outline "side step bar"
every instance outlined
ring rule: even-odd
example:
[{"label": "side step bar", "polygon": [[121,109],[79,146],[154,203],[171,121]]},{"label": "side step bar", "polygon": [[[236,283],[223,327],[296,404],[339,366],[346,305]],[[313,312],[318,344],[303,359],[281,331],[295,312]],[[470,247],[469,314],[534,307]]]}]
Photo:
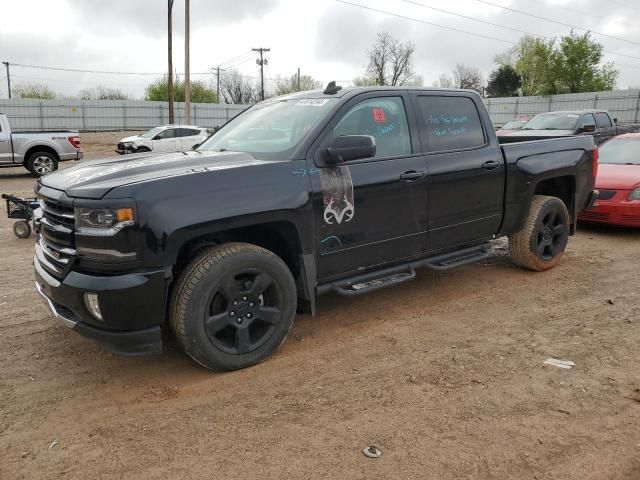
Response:
[{"label": "side step bar", "polygon": [[489,257],[491,250],[491,243],[487,243],[480,245],[466,248],[393,267],[370,272],[318,286],[316,291],[319,295],[331,291],[346,296],[359,295],[413,280],[416,276],[415,269],[425,267],[437,270],[445,270],[483,259]]}]

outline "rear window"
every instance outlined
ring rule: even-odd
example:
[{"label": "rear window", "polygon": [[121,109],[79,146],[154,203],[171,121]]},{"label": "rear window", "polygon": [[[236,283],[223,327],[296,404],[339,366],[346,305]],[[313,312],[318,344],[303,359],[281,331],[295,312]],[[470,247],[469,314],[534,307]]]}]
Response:
[{"label": "rear window", "polygon": [[180,136],[184,137],[189,136],[195,136],[200,134],[200,130],[194,129],[185,128],[181,129],[181,133]]},{"label": "rear window", "polygon": [[428,143],[425,147],[429,152],[436,152],[466,149],[483,146],[486,142],[480,118],[475,104],[470,98],[464,97],[442,96],[418,96],[418,104],[422,115],[421,130]]}]

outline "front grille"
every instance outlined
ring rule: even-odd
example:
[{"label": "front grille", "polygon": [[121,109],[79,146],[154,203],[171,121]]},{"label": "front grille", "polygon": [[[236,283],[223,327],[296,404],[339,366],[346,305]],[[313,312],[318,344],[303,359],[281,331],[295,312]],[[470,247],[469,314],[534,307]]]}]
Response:
[{"label": "front grille", "polygon": [[48,198],[40,198],[39,203],[42,210],[42,217],[36,220],[38,233],[36,248],[36,255],[41,264],[49,273],[58,278],[64,278],[71,268],[76,256],[74,237],[75,223],[74,211],[71,206]]},{"label": "front grille", "polygon": [[75,219],[73,207],[68,207],[58,203],[55,203],[49,200],[41,199],[40,201],[40,205],[43,210],[43,215],[51,224],[58,225],[62,225],[73,230],[75,226]]},{"label": "front grille", "polygon": [[617,191],[615,190],[599,190],[598,200],[609,200],[613,198],[617,193]]},{"label": "front grille", "polygon": [[585,211],[584,211],[579,214],[580,218],[584,220],[604,221],[608,219],[610,214],[604,213]]}]

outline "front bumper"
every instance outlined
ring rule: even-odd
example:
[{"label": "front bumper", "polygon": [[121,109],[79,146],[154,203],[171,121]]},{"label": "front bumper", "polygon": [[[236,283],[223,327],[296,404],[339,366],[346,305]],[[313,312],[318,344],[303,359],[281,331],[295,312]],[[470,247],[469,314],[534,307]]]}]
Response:
[{"label": "front bumper", "polygon": [[578,219],[587,222],[611,224],[612,225],[632,227],[640,227],[640,202],[620,202],[613,203],[597,200],[595,206],[578,214]]},{"label": "front bumper", "polygon": [[[95,340],[112,353],[123,355],[137,355],[162,353],[162,333],[161,326],[164,321],[165,298],[166,284],[164,271],[136,273],[105,277],[83,274],[72,271],[61,281],[55,278],[44,269],[36,256],[34,260],[34,270],[36,282],[36,289],[56,318],[67,327],[72,329],[81,335]],[[96,319],[89,311],[84,302],[84,292],[97,293],[103,320]]]}]

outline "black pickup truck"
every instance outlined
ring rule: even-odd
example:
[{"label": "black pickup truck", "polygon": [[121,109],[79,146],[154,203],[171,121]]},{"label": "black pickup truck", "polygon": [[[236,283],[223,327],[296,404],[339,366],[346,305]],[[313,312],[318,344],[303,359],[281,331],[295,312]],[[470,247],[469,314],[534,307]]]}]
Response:
[{"label": "black pickup truck", "polygon": [[508,235],[511,254],[515,263],[538,272],[555,266],[563,255],[569,235],[574,234],[577,214],[595,201],[594,180],[598,153],[590,136],[499,145],[481,97],[470,91],[400,88],[341,88],[332,83],[323,91],[304,92],[261,102],[232,120],[194,151],[157,155],[141,154],[90,162],[43,176],[35,188],[42,207],[36,211],[35,279],[37,289],[58,319],[84,336],[95,339],[117,354],[159,353],[170,331],[187,354],[207,368],[232,370],[255,364],[273,353],[286,338],[296,313],[314,313],[316,296],[330,291],[350,297],[413,279],[417,268],[447,269],[488,257],[491,239]]},{"label": "black pickup truck", "polygon": [[510,133],[498,134],[500,143],[505,143],[575,136],[592,136],[597,146],[615,136],[626,133],[637,132],[639,128],[638,124],[619,125],[616,118],[612,118],[606,110],[590,110],[556,111],[537,114],[520,129]]}]

